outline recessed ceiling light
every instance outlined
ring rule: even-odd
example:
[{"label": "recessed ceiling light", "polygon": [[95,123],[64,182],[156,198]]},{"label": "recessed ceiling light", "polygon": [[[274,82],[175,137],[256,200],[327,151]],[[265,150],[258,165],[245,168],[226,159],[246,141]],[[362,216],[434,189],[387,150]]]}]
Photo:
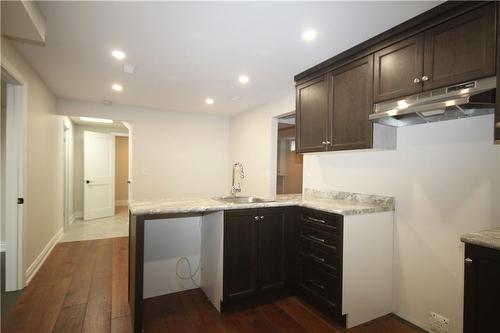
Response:
[{"label": "recessed ceiling light", "polygon": [[206,98],[205,101],[206,104],[210,105],[214,104],[214,100],[211,98]]},{"label": "recessed ceiling light", "polygon": [[91,122],[104,123],[108,123],[110,124],[114,122],[113,120],[109,119],[98,118],[86,117],[80,117],[81,122],[82,121]]},{"label": "recessed ceiling light", "polygon": [[123,90],[123,86],[119,84],[113,84],[112,87],[112,89],[118,92],[121,92]]},{"label": "recessed ceiling light", "polygon": [[315,40],[317,36],[317,32],[316,31],[312,29],[307,29],[309,30],[304,31],[302,35],[302,38],[306,41],[311,41]]},{"label": "recessed ceiling light", "polygon": [[119,50],[113,50],[112,52],[112,56],[118,60],[122,60],[125,59],[126,56],[125,53]]},{"label": "recessed ceiling light", "polygon": [[239,96],[234,96],[229,99],[232,101],[237,101],[241,99],[241,97]]},{"label": "recessed ceiling light", "polygon": [[238,79],[241,84],[247,84],[249,81],[249,77],[246,75],[240,75]]}]

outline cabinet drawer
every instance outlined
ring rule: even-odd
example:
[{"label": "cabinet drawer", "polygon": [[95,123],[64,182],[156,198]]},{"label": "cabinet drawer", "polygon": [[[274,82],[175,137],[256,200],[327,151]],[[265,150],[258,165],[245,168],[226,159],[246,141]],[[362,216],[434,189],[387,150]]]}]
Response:
[{"label": "cabinet drawer", "polygon": [[307,241],[302,241],[300,245],[300,255],[303,260],[307,260],[324,269],[328,271],[332,274],[337,277],[341,277],[341,261],[340,257],[336,256],[334,251],[328,251],[328,248],[323,247]]},{"label": "cabinet drawer", "polygon": [[300,268],[300,287],[314,296],[328,302],[331,306],[338,307],[340,306],[341,296],[341,284],[339,279],[316,267],[306,261],[301,261]]},{"label": "cabinet drawer", "polygon": [[341,235],[342,229],[342,216],[318,211],[305,208],[301,210],[300,219],[302,224],[313,228],[317,228],[337,234]]},{"label": "cabinet drawer", "polygon": [[340,255],[342,251],[342,242],[341,237],[333,234],[316,229],[303,226],[300,229],[300,237],[301,241],[311,242],[315,244],[319,244],[324,246],[330,252],[335,255]]}]

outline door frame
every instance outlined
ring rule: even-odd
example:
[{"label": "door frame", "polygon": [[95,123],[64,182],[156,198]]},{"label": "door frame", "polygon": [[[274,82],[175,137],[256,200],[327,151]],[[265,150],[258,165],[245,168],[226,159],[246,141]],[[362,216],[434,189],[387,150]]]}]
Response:
[{"label": "door frame", "polygon": [[[270,188],[270,193],[274,196],[276,196],[277,192],[278,162],[277,164],[278,152],[278,127],[279,119],[282,118],[287,117],[291,115],[296,115],[296,111],[294,110],[277,115],[272,118],[271,129],[271,163],[270,167],[271,169],[270,176],[271,174],[270,181],[271,181]],[[297,123],[297,116],[295,120]],[[296,146],[298,144],[296,141]]]},{"label": "door frame", "polygon": [[17,69],[2,55],[1,60],[1,76],[7,83],[6,127],[12,130],[6,131],[5,172],[5,197],[4,204],[6,233],[6,251],[12,255],[6,255],[5,287],[7,292],[24,288],[25,284],[24,254],[23,233],[26,204],[18,204],[18,198],[24,198],[25,191],[27,142],[26,138],[27,112],[27,96],[28,86],[27,82]]},{"label": "door frame", "polygon": [[63,156],[64,154],[63,163],[63,179],[64,177],[63,186],[63,201],[63,206],[64,226],[65,228],[71,225],[73,221],[73,213],[70,206],[71,180],[70,165],[72,157],[70,153],[71,139],[71,128],[65,120],[63,120]]}]

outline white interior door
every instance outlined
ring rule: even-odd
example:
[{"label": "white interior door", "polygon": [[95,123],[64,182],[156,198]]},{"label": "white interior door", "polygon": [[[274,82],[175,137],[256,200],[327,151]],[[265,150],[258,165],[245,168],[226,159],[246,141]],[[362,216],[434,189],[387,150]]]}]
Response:
[{"label": "white interior door", "polygon": [[114,215],[115,201],[115,137],[110,134],[100,133],[88,131],[84,131],[84,220],[87,220],[106,217]]}]

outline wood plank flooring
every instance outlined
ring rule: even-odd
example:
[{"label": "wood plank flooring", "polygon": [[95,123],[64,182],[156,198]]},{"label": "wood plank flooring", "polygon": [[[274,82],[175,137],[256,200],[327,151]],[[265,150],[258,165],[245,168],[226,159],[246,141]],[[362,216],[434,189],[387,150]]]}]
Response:
[{"label": "wood plank flooring", "polygon": [[[12,309],[1,323],[2,333],[55,332],[98,332],[131,333],[129,310],[127,300],[128,238],[109,239],[63,243],[58,244],[29,286],[25,288]],[[219,315],[200,289],[187,291],[149,299],[145,301],[145,332],[199,333],[230,333],[234,332],[249,333],[418,333],[423,332],[411,326],[394,316],[386,316],[349,330],[343,329],[295,297],[290,297],[268,304],[230,314]]]}]

